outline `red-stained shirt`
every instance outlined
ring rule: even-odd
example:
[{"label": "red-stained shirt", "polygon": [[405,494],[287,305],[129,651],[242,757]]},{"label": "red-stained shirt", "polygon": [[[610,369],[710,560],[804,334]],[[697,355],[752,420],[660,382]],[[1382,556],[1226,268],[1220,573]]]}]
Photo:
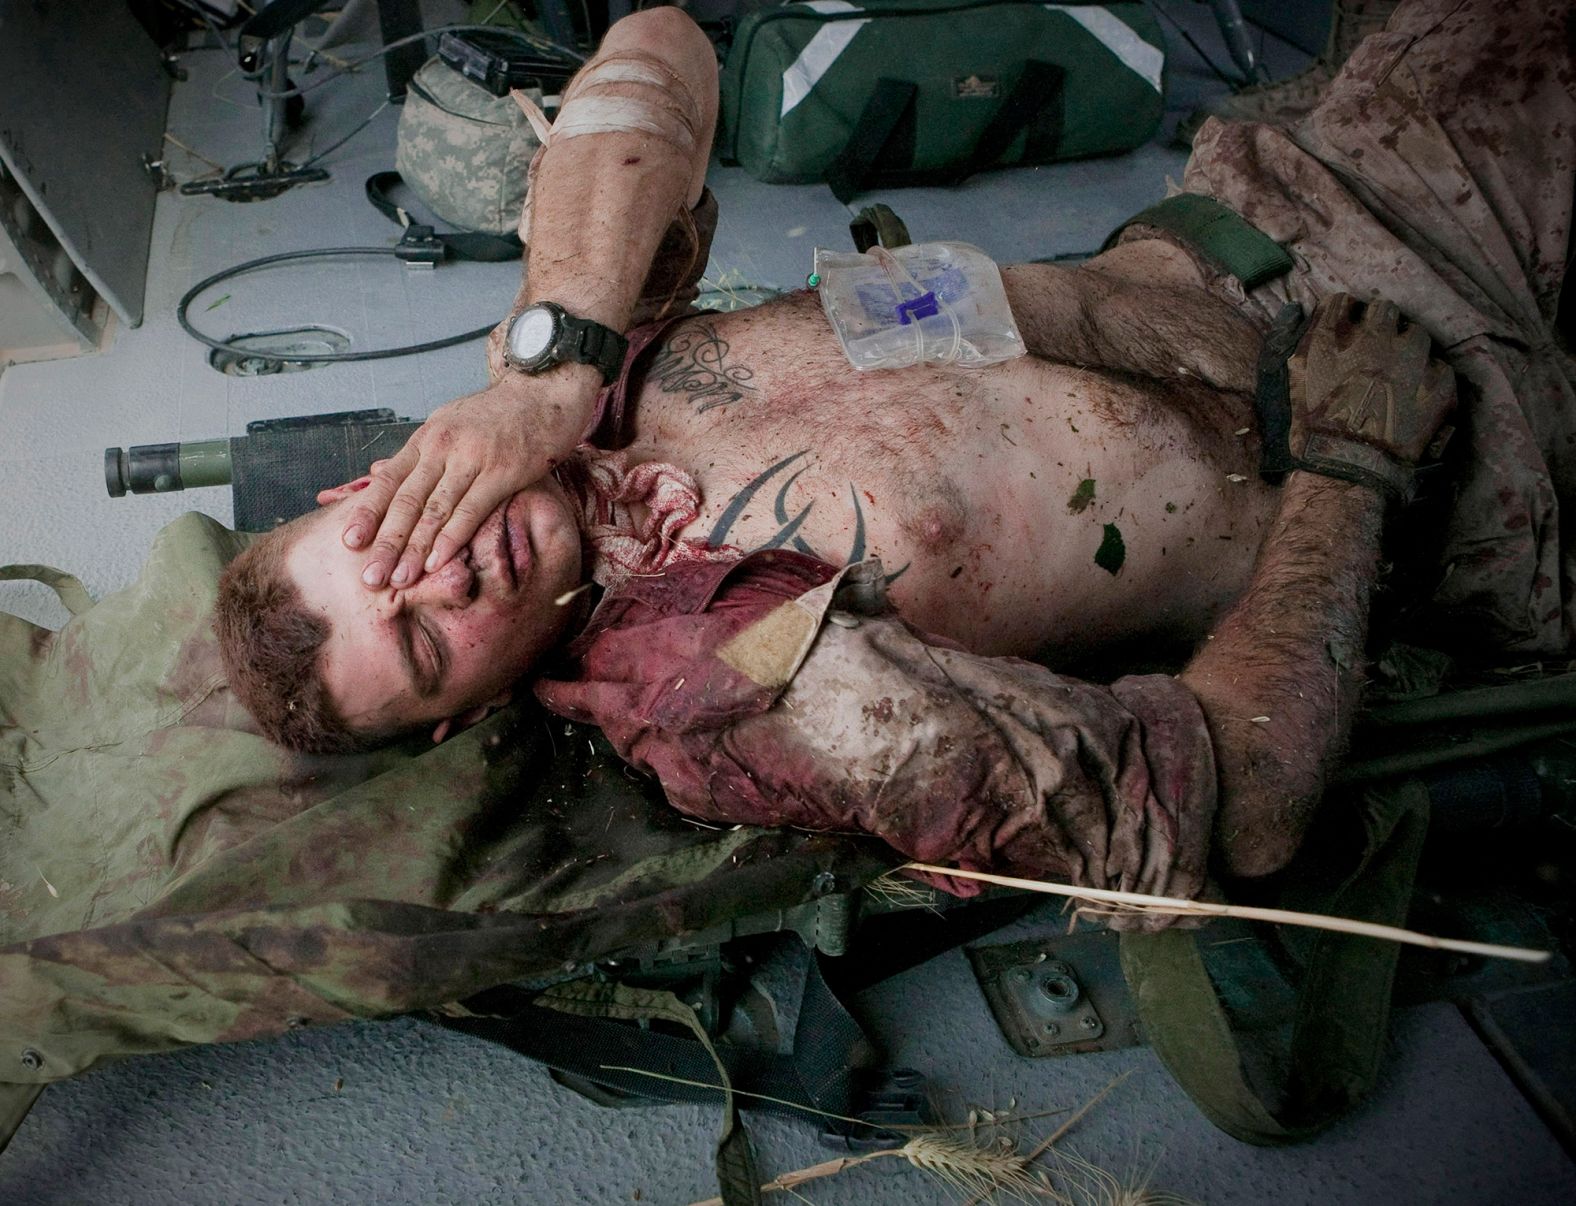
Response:
[{"label": "red-stained shirt", "polygon": [[1195,697],[1169,676],[1133,676],[1104,687],[1061,677],[1032,662],[974,655],[909,627],[886,605],[878,561],[841,570],[796,553],[772,549],[726,564],[681,564],[656,577],[631,579],[606,597],[589,624],[536,687],[541,702],[562,716],[599,725],[630,764],[656,774],[676,809],[707,820],[873,834],[916,860],[1165,895],[1194,896],[1202,889],[1217,788],[1215,756]]}]

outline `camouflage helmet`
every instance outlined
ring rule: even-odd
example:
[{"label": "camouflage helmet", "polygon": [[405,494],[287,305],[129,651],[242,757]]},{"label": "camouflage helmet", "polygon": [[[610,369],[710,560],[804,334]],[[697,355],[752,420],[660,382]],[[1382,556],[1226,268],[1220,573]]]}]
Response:
[{"label": "camouflage helmet", "polygon": [[459,229],[505,236],[515,233],[526,191],[528,167],[540,143],[517,104],[507,96],[498,97],[433,57],[414,75],[399,121],[395,164],[404,181],[437,217]]}]

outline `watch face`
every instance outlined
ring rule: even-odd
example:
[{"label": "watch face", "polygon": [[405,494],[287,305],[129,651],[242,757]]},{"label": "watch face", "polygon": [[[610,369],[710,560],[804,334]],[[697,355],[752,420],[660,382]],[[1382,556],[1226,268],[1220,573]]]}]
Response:
[{"label": "watch face", "polygon": [[521,312],[511,325],[508,334],[509,353],[516,362],[529,363],[543,356],[552,346],[557,325],[553,313],[547,309],[533,306]]}]

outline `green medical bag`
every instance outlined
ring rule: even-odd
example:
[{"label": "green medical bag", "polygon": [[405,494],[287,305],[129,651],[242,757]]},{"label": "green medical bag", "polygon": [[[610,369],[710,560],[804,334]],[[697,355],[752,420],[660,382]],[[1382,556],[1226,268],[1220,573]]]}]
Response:
[{"label": "green medical bag", "polygon": [[1157,21],[1141,2],[1046,4],[981,0],[806,0],[754,14],[742,22],[729,49],[723,75],[721,154],[763,181],[778,183],[828,182],[841,200],[874,185],[951,183],[988,167],[1039,163],[1126,151],[1152,138],[1162,118],[1164,47]]}]

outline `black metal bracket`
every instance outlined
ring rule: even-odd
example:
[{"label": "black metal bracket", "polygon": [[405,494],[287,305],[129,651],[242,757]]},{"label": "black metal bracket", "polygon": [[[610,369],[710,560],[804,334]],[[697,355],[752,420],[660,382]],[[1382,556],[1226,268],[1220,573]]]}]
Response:
[{"label": "black metal bracket", "polygon": [[403,236],[394,249],[396,257],[411,269],[432,269],[444,261],[448,252],[446,245],[437,237],[433,226],[413,223],[405,228]]},{"label": "black metal bracket", "polygon": [[914,1135],[916,1129],[935,1125],[937,1120],[928,1094],[926,1076],[913,1068],[893,1068],[882,1080],[859,1090],[849,1116],[860,1120],[860,1124],[846,1122],[834,1123],[823,1130],[820,1137],[823,1144],[834,1149],[855,1152],[868,1152],[901,1145]]},{"label": "black metal bracket", "polygon": [[293,169],[283,163],[277,171],[258,170],[253,176],[240,174],[250,169],[260,169],[262,165],[250,164],[231,169],[224,179],[212,181],[194,181],[181,185],[179,191],[184,195],[212,195],[228,201],[247,202],[272,198],[299,184],[318,182],[329,179],[329,173],[321,168]]}]

